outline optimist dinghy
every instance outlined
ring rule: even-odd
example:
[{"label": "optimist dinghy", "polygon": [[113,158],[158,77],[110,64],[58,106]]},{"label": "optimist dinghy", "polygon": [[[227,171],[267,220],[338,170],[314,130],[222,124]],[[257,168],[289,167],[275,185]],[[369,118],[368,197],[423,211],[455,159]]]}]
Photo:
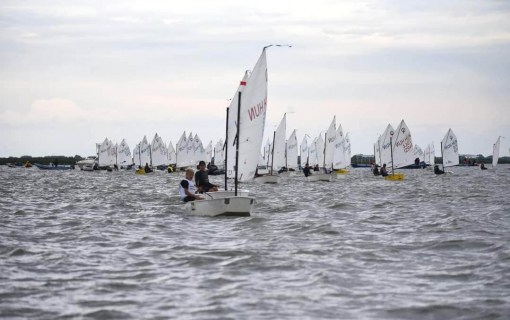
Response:
[{"label": "optimist dinghy", "polygon": [[492,171],[496,170],[497,165],[499,160],[500,146],[500,141],[501,135],[497,140],[493,146],[493,153],[492,164],[492,168],[487,168]]},{"label": "optimist dinghy", "polygon": [[285,114],[279,125],[274,133],[273,139],[272,150],[271,162],[269,174],[260,175],[254,178],[254,182],[258,184],[263,184],[267,183],[272,184],[276,184],[280,183],[281,179],[279,174],[277,174],[273,171],[274,167],[279,168],[286,166],[285,141],[286,129],[286,114]]},{"label": "optimist dinghy", "polygon": [[447,133],[443,139],[441,143],[442,165],[444,173],[436,176],[449,176],[453,175],[453,172],[444,170],[447,167],[455,166],[459,164],[459,158],[458,143],[457,138],[451,128],[450,128]]},{"label": "optimist dinghy", "polygon": [[393,134],[394,133],[390,132],[390,149],[391,155],[392,173],[384,178],[387,180],[404,180],[404,174],[399,173],[395,174],[394,169],[402,168],[414,163],[414,151],[411,133],[403,119],[396,131],[396,136],[394,141],[393,138]]},{"label": "optimist dinghy", "polygon": [[[227,192],[227,178],[233,176],[235,182],[234,195],[224,193],[225,198],[210,199],[207,195],[205,200],[189,202],[186,205],[186,210],[189,215],[204,216],[249,216],[253,213],[254,198],[241,195],[244,193],[238,189],[238,183],[253,179],[257,168],[261,147],[267,108],[267,72],[266,51],[265,47],[250,76],[246,73],[227,111],[226,132],[226,150],[225,165],[227,169],[225,175],[225,188]],[[235,167],[229,163],[231,159],[235,159]],[[223,196],[218,193],[218,197]]]}]

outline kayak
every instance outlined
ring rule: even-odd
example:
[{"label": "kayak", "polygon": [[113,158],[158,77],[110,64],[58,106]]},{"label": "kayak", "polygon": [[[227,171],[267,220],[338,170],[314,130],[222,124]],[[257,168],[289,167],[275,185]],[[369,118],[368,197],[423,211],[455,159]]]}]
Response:
[{"label": "kayak", "polygon": [[76,168],[73,166],[54,166],[38,164],[35,164],[36,167],[42,170],[73,170]]}]

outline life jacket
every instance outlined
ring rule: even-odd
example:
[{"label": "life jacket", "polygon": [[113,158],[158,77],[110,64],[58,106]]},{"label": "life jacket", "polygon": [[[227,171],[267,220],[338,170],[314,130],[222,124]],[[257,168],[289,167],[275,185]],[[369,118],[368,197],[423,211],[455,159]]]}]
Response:
[{"label": "life jacket", "polygon": [[[197,193],[196,192],[196,188],[194,182],[190,180],[186,179],[185,179],[181,181],[187,181],[188,183],[188,191],[193,194]],[[179,191],[181,199],[182,200],[187,197],[187,196],[184,189],[180,183],[179,185]]]}]

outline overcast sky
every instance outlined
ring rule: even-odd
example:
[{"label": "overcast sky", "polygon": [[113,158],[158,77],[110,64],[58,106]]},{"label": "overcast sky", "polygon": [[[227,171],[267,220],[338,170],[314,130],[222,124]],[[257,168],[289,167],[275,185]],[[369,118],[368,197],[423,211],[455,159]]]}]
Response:
[{"label": "overcast sky", "polygon": [[502,155],[508,155],[510,143],[510,0],[446,0],[411,1],[407,0],[347,1],[209,1],[133,1],[1,0],[0,6],[0,157],[28,155],[94,155],[94,142],[101,142],[106,137],[119,144],[124,137],[132,149],[146,135],[150,142],[157,131],[167,144],[170,139],[175,144],[184,130],[198,133],[205,145],[224,136],[226,100],[232,97],[246,69],[253,68],[265,44],[292,44],[292,48],[270,48],[267,53],[269,81],[267,118],[265,136],[270,136],[285,112],[290,112],[287,117],[288,137],[297,128],[299,143],[305,134],[313,137],[326,130],[334,115],[351,137],[353,153],[373,154],[373,143],[390,122],[395,128],[403,118],[412,132],[413,142],[424,148],[433,140],[436,148],[450,126],[457,133],[460,154],[492,154],[492,145],[500,134],[508,138],[502,140]]}]

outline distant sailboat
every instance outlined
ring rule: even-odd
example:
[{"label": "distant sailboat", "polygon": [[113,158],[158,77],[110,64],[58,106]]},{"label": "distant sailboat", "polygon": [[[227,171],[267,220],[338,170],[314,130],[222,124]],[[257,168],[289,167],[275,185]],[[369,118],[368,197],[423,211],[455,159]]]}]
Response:
[{"label": "distant sailboat", "polygon": [[291,135],[287,141],[286,145],[285,160],[286,158],[285,165],[288,171],[285,171],[280,174],[283,177],[294,177],[298,168],[298,142],[296,134],[296,130],[294,130]]},{"label": "distant sailboat", "polygon": [[[336,134],[336,139],[334,147],[333,165],[333,169],[335,172],[337,178],[344,177],[348,172],[347,168],[351,162],[347,160],[348,156],[345,151],[346,149],[346,143],[341,124],[339,124]],[[376,151],[378,148],[376,145],[375,147]],[[378,155],[375,157],[378,158]]]},{"label": "distant sailboat", "polygon": [[273,141],[271,151],[271,164],[269,173],[257,176],[254,178],[254,182],[258,184],[271,183],[271,184],[280,183],[280,178],[279,174],[275,171],[285,166],[285,153],[286,145],[285,147],[286,129],[286,114],[285,114],[276,130],[274,132],[273,137]]},{"label": "distant sailboat", "polygon": [[450,128],[445,136],[442,141],[441,144],[442,164],[443,170],[446,173],[452,174],[452,172],[446,172],[444,168],[458,165],[460,163],[459,159],[459,155],[457,138],[451,128]]},{"label": "distant sailboat", "polygon": [[[317,141],[317,157],[319,161],[322,160],[322,166],[325,173],[315,172],[311,175],[307,177],[307,181],[332,181],[332,177],[333,159],[335,146],[336,136],[336,115],[332,121],[326,133],[322,148],[319,147],[322,145],[322,139],[320,135]],[[320,157],[319,149],[322,149],[322,156]]]},{"label": "distant sailboat", "polygon": [[128,166],[132,165],[132,157],[131,152],[129,146],[125,140],[126,139],[123,139],[117,150],[117,166],[122,169]]},{"label": "distant sailboat", "polygon": [[493,146],[493,152],[492,165],[492,169],[496,169],[498,163],[500,152],[500,140],[501,136],[499,136],[497,140]]},{"label": "distant sailboat", "polygon": [[400,124],[395,133],[395,139],[390,135],[391,146],[392,168],[392,173],[384,178],[387,180],[403,180],[405,175],[401,174],[395,174],[394,171],[396,169],[405,167],[414,163],[414,151],[411,133],[403,119]]}]

